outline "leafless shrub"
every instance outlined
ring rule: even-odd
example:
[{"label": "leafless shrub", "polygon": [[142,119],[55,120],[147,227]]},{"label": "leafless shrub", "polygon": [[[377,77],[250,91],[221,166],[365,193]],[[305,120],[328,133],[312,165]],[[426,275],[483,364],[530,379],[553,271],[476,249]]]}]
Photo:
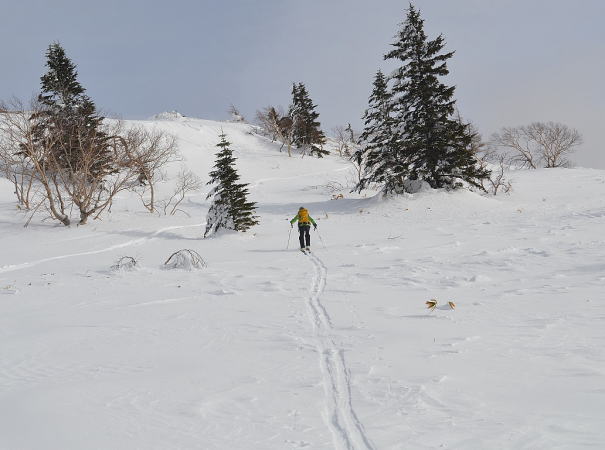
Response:
[{"label": "leafless shrub", "polygon": [[207,267],[206,263],[200,255],[196,251],[189,249],[183,249],[173,253],[166,261],[164,264],[165,268],[170,269],[180,269],[184,270],[201,269]]},{"label": "leafless shrub", "polygon": [[[510,167],[509,157],[505,154],[498,151],[492,144],[486,143],[475,125],[471,123],[466,123],[466,129],[471,139],[470,147],[475,156],[480,168],[489,172],[490,176],[480,181],[482,191],[496,195],[500,192],[508,193],[512,188],[512,183],[508,178],[507,171]],[[465,123],[458,112],[458,119],[461,123]]]},{"label": "leafless shrub", "polygon": [[136,127],[128,130],[125,134],[124,139],[130,150],[131,160],[131,164],[138,173],[137,178],[138,185],[144,188],[139,192],[143,204],[148,211],[152,212],[156,212],[156,183],[162,179],[162,173],[161,169],[168,163],[178,159],[176,138],[156,130],[151,131],[141,127]]},{"label": "leafless shrub", "polygon": [[481,179],[481,185],[484,191],[496,196],[499,192],[509,193],[512,189],[512,182],[508,177],[507,172],[510,168],[510,164],[508,155],[500,152],[488,145],[482,145],[476,148],[480,150],[476,153],[477,161],[481,167],[490,170],[490,177],[486,179]]},{"label": "leafless shrub", "polygon": [[517,127],[506,127],[491,137],[491,144],[507,155],[508,160],[513,164],[523,168],[535,169],[539,167],[551,168],[558,167],[568,167],[572,165],[567,156],[575,151],[576,147],[582,143],[582,137],[578,131],[560,123],[550,122],[545,123],[535,122],[529,125]]},{"label": "leafless shrub", "polygon": [[125,256],[120,258],[111,266],[111,270],[116,271],[130,271],[135,270],[138,264],[135,258],[129,256]]},{"label": "leafless shrub", "polygon": [[177,211],[181,211],[178,208],[181,203],[189,192],[193,192],[199,190],[203,187],[203,182],[192,172],[184,168],[182,168],[177,178],[177,182],[175,190],[171,197],[163,203],[163,208],[164,214],[174,215]]},{"label": "leafless shrub", "polygon": [[330,181],[324,185],[325,190],[330,193],[334,193],[340,191],[344,189],[344,187],[341,182],[335,181]]}]

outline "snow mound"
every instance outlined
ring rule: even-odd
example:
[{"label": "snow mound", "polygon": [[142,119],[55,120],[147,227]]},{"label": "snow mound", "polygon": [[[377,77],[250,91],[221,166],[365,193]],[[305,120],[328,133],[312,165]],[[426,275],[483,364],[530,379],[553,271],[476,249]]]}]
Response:
[{"label": "snow mound", "polygon": [[118,259],[111,267],[111,271],[132,271],[136,269],[138,264],[135,258],[129,256],[125,256]]},{"label": "snow mound", "polygon": [[178,269],[190,271],[194,269],[201,269],[206,267],[207,265],[201,256],[196,251],[188,249],[182,249],[172,254],[163,265],[167,269]]}]

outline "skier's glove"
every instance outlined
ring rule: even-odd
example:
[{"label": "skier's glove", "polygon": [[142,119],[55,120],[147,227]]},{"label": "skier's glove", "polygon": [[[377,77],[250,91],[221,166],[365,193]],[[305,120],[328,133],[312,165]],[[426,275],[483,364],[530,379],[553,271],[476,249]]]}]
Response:
[{"label": "skier's glove", "polygon": [[291,228],[293,228],[293,224],[291,222]]},{"label": "skier's glove", "polygon": [[317,230],[317,226],[318,225],[314,224],[314,230]]}]

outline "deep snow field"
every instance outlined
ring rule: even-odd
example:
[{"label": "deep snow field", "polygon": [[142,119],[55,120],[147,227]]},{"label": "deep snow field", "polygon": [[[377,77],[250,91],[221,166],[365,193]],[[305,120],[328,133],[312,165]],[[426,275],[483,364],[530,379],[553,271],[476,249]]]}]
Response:
[{"label": "deep snow field", "polygon": [[[333,156],[324,159],[289,157],[274,144],[249,132],[249,125],[176,118],[139,123],[177,134],[185,164],[207,182],[221,126],[233,145],[243,182],[250,183],[250,199],[257,202],[261,224],[246,233],[228,233],[201,240],[209,202],[204,200],[207,188],[188,197],[180,214],[169,216],[146,213],[136,196],[122,195],[109,214],[84,226],[63,227],[38,216],[24,229],[27,216],[16,210],[9,182],[0,179],[0,450],[335,449],[560,449],[605,448],[605,170],[561,169],[512,172],[513,193],[491,198],[467,191],[426,191],[392,200],[349,194],[350,163]],[[301,205],[317,220],[325,248],[312,230],[312,256],[299,253],[295,229],[288,244],[289,222]],[[167,270],[161,266],[171,253],[184,247],[198,251],[209,265],[203,270]],[[121,255],[136,257],[140,266],[132,272],[109,269]],[[426,310],[425,300],[454,301],[457,309]],[[171,165],[159,197],[166,196],[181,163]]]}]

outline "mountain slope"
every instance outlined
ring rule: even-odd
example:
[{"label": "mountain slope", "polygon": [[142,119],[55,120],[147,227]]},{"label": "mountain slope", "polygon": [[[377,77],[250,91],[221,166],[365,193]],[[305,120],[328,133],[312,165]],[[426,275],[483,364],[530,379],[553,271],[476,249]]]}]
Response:
[{"label": "mountain slope", "polygon": [[[586,169],[514,171],[512,195],[489,198],[469,192],[430,191],[390,200],[348,194],[349,163],[335,158],[288,158],[275,143],[251,134],[248,125],[172,117],[132,123],[161,129],[177,135],[184,161],[171,164],[159,196],[170,195],[174,176],[183,164],[207,182],[221,128],[233,144],[243,182],[250,183],[251,200],[258,202],[261,224],[245,234],[226,233],[211,239],[201,240],[207,204],[202,193],[191,194],[176,217],[145,214],[136,196],[122,195],[108,216],[82,227],[65,228],[36,219],[24,230],[24,216],[16,214],[8,182],[0,183],[0,449],[61,448],[163,449],[406,448],[555,448],[600,447],[605,441],[601,425],[605,409],[604,373],[603,232],[605,172]],[[307,207],[319,225],[319,234],[312,232],[313,255],[306,256],[297,251],[297,236],[287,223],[301,205]],[[171,253],[184,247],[198,251],[209,265],[201,271],[166,270],[161,266]],[[137,258],[140,267],[133,271],[112,271],[109,266],[125,254]],[[423,303],[431,298],[456,302],[456,309],[428,311]],[[331,201],[334,188],[346,198]]]}]

